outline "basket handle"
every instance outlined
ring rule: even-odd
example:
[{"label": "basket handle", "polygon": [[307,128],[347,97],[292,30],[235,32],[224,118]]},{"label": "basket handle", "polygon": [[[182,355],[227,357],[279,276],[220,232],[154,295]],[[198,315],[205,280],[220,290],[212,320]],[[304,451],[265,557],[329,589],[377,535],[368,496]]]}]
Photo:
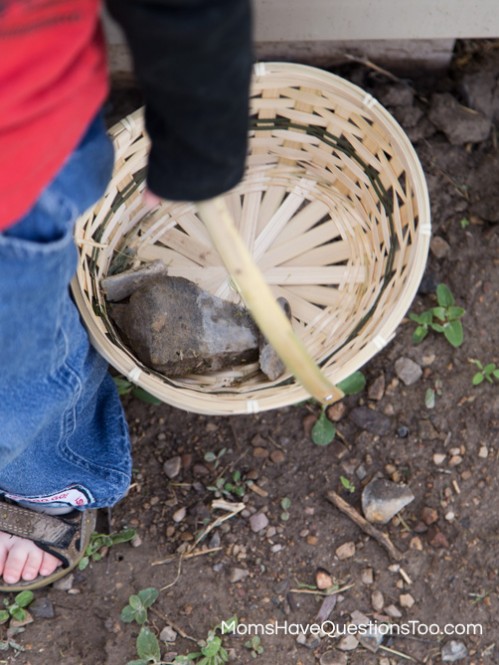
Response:
[{"label": "basket handle", "polygon": [[343,392],[326,378],[295,333],[285,314],[274,298],[269,288],[235,226],[225,201],[220,197],[196,204],[199,214],[207,229],[213,243],[249,310],[263,333],[288,369],[311,395],[323,404],[328,404],[338,401],[344,396]]}]

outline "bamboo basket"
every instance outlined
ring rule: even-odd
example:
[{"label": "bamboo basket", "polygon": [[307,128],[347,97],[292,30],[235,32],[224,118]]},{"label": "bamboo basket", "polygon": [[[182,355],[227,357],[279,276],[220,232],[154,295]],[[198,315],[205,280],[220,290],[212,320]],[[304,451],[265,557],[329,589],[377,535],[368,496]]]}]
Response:
[{"label": "bamboo basket", "polygon": [[[431,233],[428,195],[424,175],[411,143],[397,122],[373,97],[343,79],[318,69],[295,64],[261,63],[256,66],[252,86],[249,152],[245,179],[223,198],[244,242],[275,297],[284,296],[291,304],[293,329],[328,381],[336,384],[361,367],[390,341],[414,298],[425,267]],[[218,415],[250,413],[286,406],[310,397],[290,372],[271,383],[254,364],[237,367],[227,371],[172,380],[142,365],[123,343],[108,316],[99,281],[108,274],[160,258],[169,268],[169,274],[186,277],[217,296],[238,302],[240,296],[193,203],[164,202],[151,212],[146,210],[142,201],[149,144],[141,109],[123,120],[110,130],[117,159],[112,180],[101,201],[77,221],[75,234],[81,257],[73,286],[74,296],[95,348],[123,375],[163,401],[191,412]]]}]

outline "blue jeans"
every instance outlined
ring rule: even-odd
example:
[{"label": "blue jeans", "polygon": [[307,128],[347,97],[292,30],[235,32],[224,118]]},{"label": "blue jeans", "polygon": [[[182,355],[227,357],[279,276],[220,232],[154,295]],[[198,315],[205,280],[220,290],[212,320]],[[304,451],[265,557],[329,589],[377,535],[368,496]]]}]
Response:
[{"label": "blue jeans", "polygon": [[111,506],[124,496],[129,485],[131,470],[129,435],[120,401],[105,362],[90,345],[69,291],[69,284],[77,266],[77,252],[73,239],[73,226],[77,217],[102,196],[112,171],[113,148],[106,134],[102,119],[99,115],[89,127],[80,144],[28,213],[16,224],[0,235],[0,494],[35,508],[40,506],[89,508]]}]

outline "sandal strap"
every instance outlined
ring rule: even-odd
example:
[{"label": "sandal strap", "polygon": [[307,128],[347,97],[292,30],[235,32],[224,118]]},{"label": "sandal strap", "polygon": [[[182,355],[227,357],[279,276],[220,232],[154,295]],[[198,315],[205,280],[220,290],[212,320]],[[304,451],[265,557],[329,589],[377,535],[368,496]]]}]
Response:
[{"label": "sandal strap", "polygon": [[79,524],[71,523],[60,518],[32,511],[15,504],[2,503],[0,505],[0,530],[16,536],[29,539],[50,547],[65,548],[69,546],[79,528]]}]

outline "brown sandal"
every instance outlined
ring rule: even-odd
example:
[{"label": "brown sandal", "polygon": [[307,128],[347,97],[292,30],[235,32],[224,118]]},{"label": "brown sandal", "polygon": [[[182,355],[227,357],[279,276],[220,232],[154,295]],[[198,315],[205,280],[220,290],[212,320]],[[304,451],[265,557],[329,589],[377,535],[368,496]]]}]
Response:
[{"label": "brown sandal", "polygon": [[60,516],[54,516],[32,511],[13,503],[8,503],[0,501],[0,531],[31,540],[42,550],[51,554],[61,560],[63,565],[52,574],[47,576],[38,576],[35,580],[27,581],[20,581],[11,585],[4,584],[0,586],[0,592],[14,592],[29,589],[37,589],[48,585],[67,575],[71,570],[75,568],[83,557],[95,527],[97,510],[76,511]]}]

